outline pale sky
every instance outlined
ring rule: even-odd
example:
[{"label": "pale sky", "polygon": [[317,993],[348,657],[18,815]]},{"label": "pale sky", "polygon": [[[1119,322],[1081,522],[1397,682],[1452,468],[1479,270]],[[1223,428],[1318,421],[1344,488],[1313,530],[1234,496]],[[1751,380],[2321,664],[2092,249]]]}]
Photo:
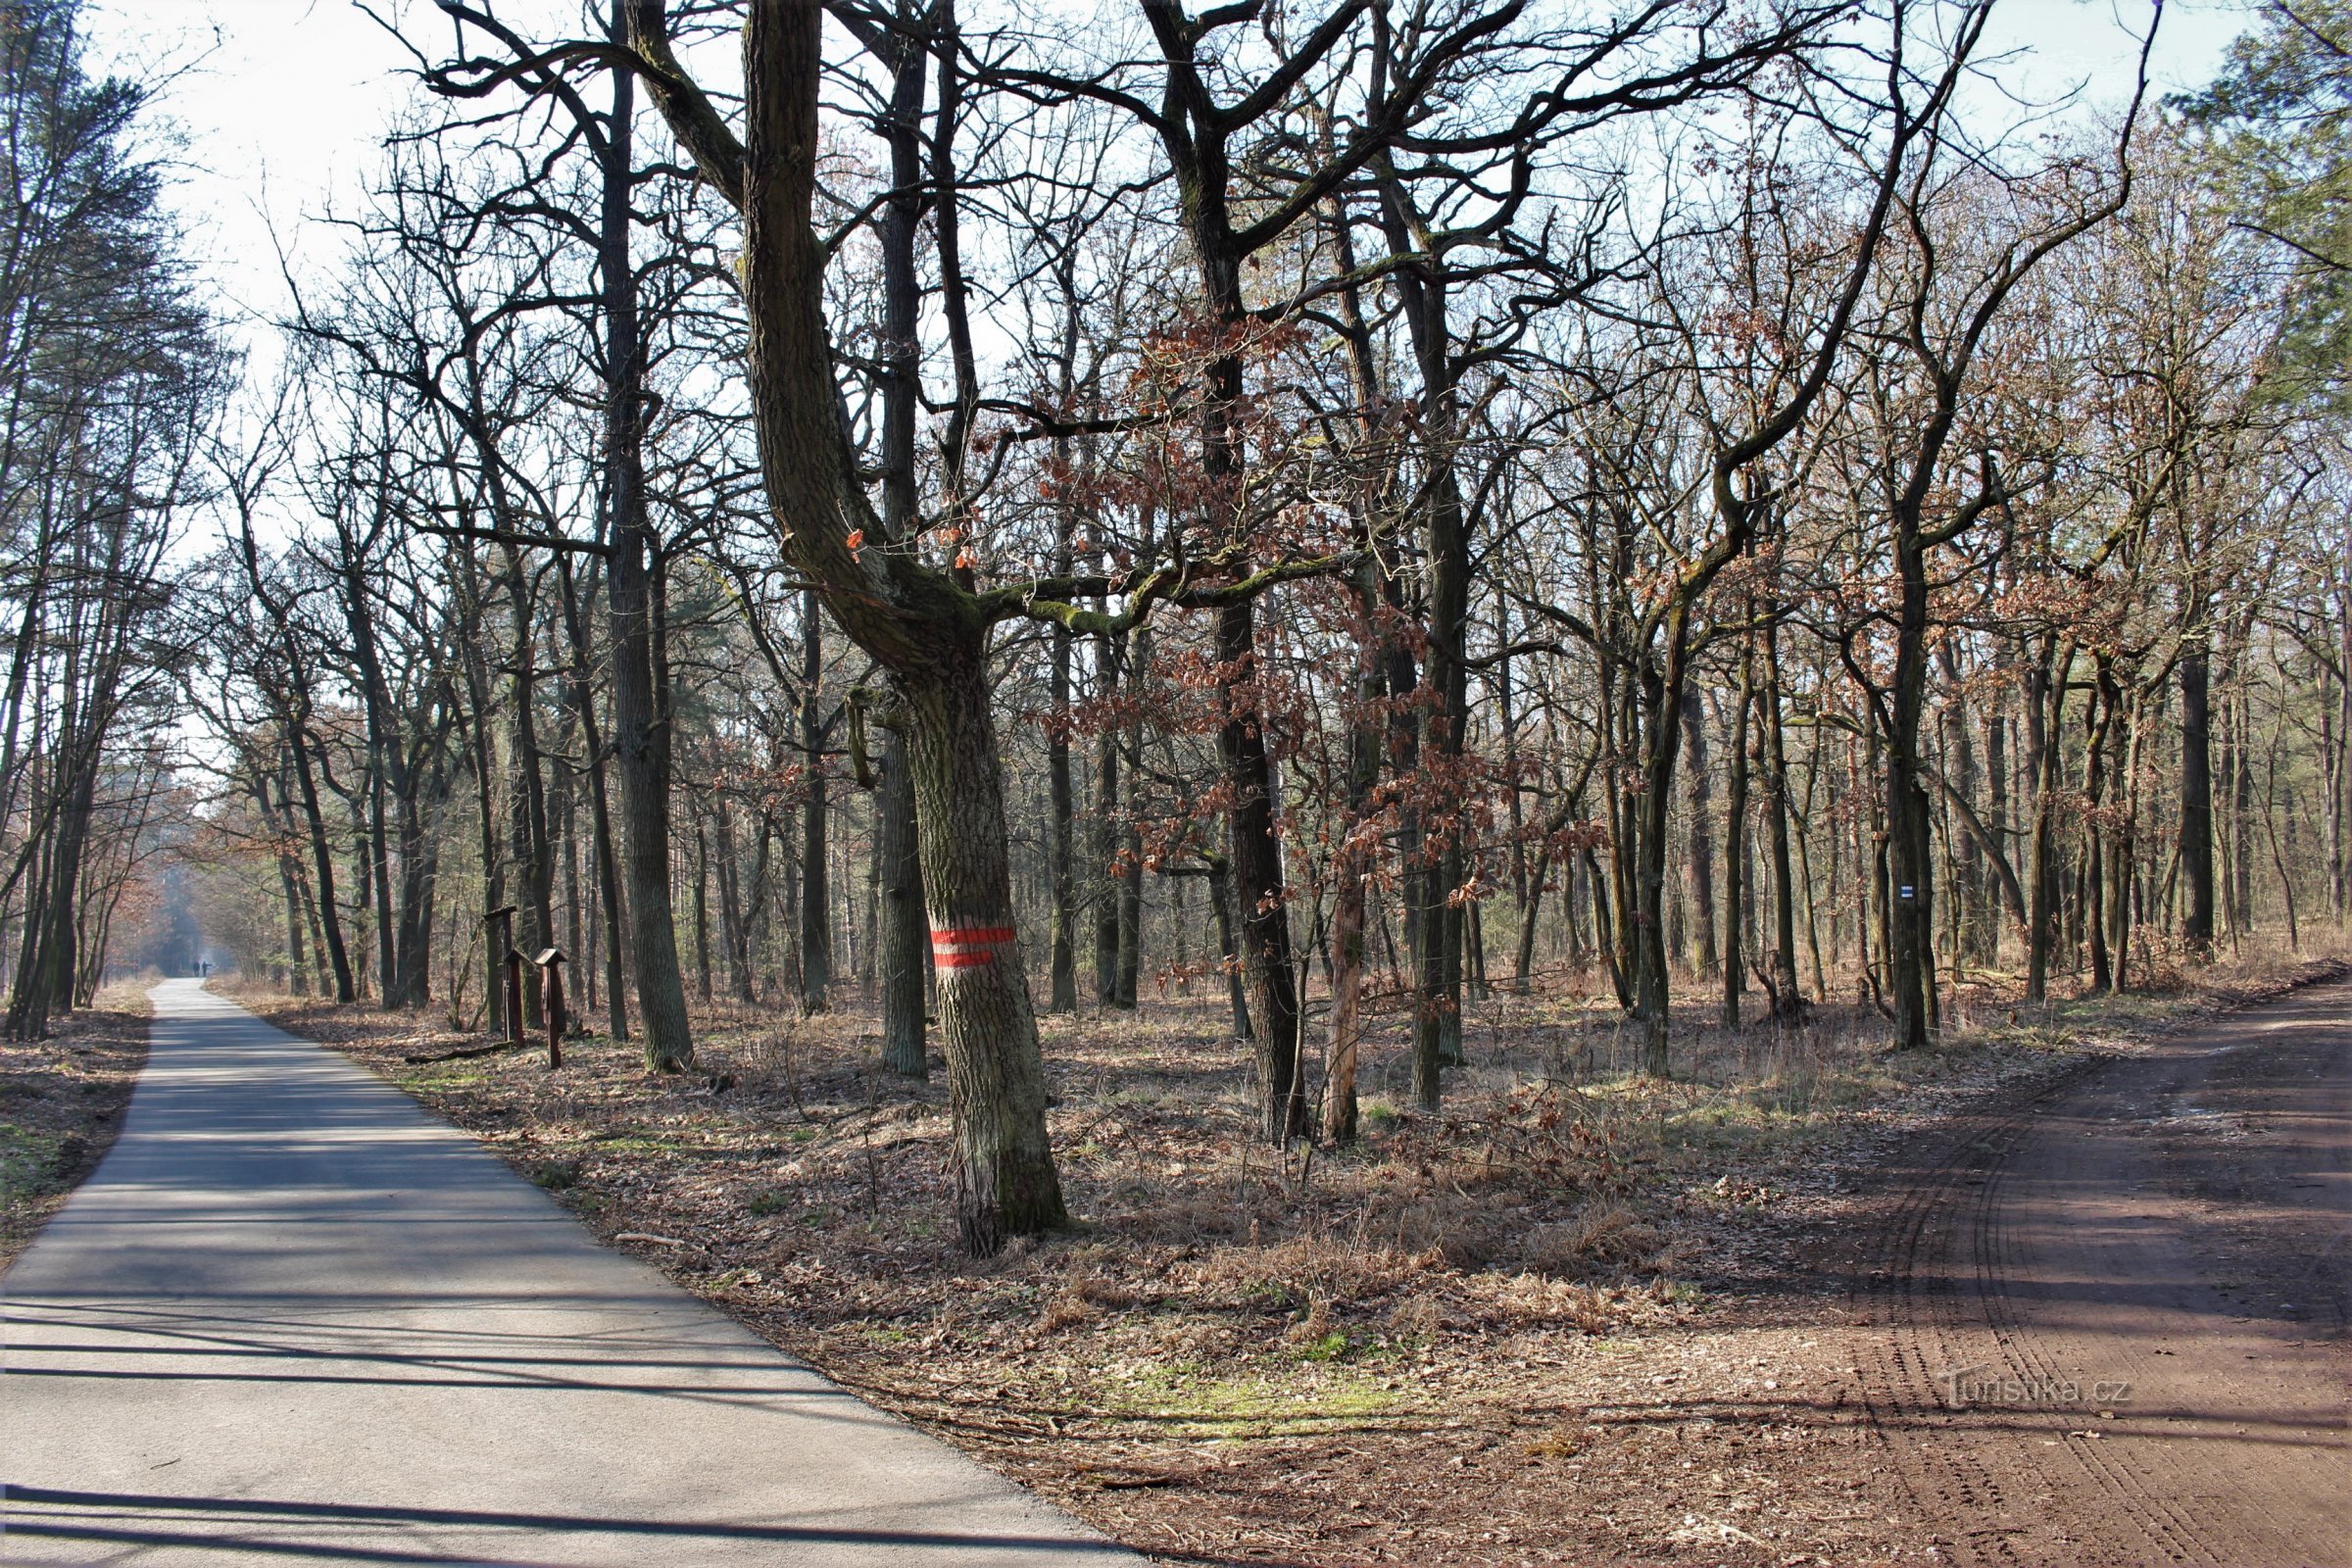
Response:
[{"label": "pale sky", "polygon": [[[182,73],[165,93],[165,108],[189,137],[174,203],[185,219],[198,257],[230,312],[275,318],[286,306],[272,237],[318,262],[332,254],[331,240],[306,223],[328,207],[354,205],[388,123],[420,89],[398,74],[407,62],[398,44],[349,0],[91,0],[90,33],[97,64],[116,59],[179,66]],[[2128,91],[2135,43],[2118,17],[2144,27],[2146,0],[2004,0],[1991,29],[2000,49],[2025,48],[2031,56],[2003,72],[2038,97],[2085,80],[2089,102],[2113,105]],[[2240,0],[2170,0],[2156,62],[2157,82],[2167,90],[2199,85],[2211,75],[2245,18]],[[440,31],[428,0],[375,0],[378,13],[420,23],[425,37]],[[509,0],[508,13],[573,8]]]},{"label": "pale sky", "polygon": [[[407,62],[379,24],[346,0],[91,0],[88,24],[97,65],[113,58],[179,68],[162,96],[162,109],[187,136],[173,202],[186,224],[195,255],[223,297],[225,309],[275,318],[286,304],[271,234],[294,251],[329,254],[324,236],[304,233],[306,222],[331,205],[350,206],[374,162],[386,125],[420,89],[394,74]],[[390,0],[378,10],[390,16],[424,10],[414,0]]]}]

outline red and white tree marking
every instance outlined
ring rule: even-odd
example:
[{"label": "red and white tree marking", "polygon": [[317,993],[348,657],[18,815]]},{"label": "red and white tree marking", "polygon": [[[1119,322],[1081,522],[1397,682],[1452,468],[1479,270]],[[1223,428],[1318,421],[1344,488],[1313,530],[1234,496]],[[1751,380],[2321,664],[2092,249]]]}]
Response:
[{"label": "red and white tree marking", "polygon": [[966,968],[994,962],[1000,949],[1011,944],[1016,934],[1011,926],[941,929],[933,932],[932,939],[935,965],[941,969]]}]

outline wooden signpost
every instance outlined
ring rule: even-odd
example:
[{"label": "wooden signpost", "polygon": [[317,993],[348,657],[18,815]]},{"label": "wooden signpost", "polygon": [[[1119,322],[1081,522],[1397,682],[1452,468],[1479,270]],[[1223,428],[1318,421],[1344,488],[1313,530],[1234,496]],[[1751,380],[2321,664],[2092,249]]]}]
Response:
[{"label": "wooden signpost", "polygon": [[542,977],[542,1008],[547,1034],[547,1065],[551,1070],[562,1067],[561,1042],[566,1023],[561,967],[567,960],[559,948],[551,946],[536,958]]}]

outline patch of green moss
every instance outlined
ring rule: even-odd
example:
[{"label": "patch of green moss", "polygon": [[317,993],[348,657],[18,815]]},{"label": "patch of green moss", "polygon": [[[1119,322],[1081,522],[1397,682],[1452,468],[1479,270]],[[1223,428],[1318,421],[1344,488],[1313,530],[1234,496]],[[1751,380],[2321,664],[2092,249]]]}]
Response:
[{"label": "patch of green moss", "polygon": [[399,1081],[403,1087],[415,1091],[452,1091],[487,1082],[487,1075],[482,1072],[457,1070],[442,1072],[421,1072],[401,1077]]},{"label": "patch of green moss", "polygon": [[56,1176],[64,1141],[62,1136],[9,1123],[0,1123],[0,1196],[11,1198],[25,1196],[45,1190]]},{"label": "patch of green moss", "polygon": [[[1126,1416],[1167,1424],[1175,1437],[1234,1441],[1327,1434],[1407,1409],[1410,1396],[1372,1375],[1326,1359],[1311,1374],[1301,1367],[1279,1372],[1218,1377],[1191,1361],[1155,1363],[1105,1391],[1110,1405]],[[1345,1342],[1344,1334],[1327,1337]]]},{"label": "patch of green moss", "polygon": [[2018,1050],[2062,1054],[2081,1049],[2082,1039],[2075,1029],[2059,1024],[1999,1024],[1986,1032],[1986,1039],[1996,1045]]}]

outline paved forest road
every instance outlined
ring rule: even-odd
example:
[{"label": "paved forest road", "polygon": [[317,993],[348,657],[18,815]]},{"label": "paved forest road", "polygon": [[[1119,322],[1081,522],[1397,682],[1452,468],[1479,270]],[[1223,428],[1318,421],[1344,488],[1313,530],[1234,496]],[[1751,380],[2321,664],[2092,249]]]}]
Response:
[{"label": "paved forest road", "polygon": [[343,1058],[269,1027],[189,980],[158,988],[150,1058],[119,1143],[6,1279],[6,1370],[0,1374],[1,1559],[9,1563],[453,1562],[514,1564],[903,1564],[936,1568],[1135,1563],[1057,1512],[841,1391],[640,1265],[592,1245],[573,1219],[472,1144]]},{"label": "paved forest road", "polygon": [[2352,1293],[2352,988],[2336,982],[2190,1028],[2138,1056],[2097,1064],[2027,1102],[1973,1119],[1957,1143],[1942,1142],[1886,1175],[1890,1211],[1863,1260],[1854,1305],[1875,1327],[1863,1394],[1945,1559],[1978,1564],[2352,1564],[2352,1443],[2347,1443],[2347,1296]]}]

